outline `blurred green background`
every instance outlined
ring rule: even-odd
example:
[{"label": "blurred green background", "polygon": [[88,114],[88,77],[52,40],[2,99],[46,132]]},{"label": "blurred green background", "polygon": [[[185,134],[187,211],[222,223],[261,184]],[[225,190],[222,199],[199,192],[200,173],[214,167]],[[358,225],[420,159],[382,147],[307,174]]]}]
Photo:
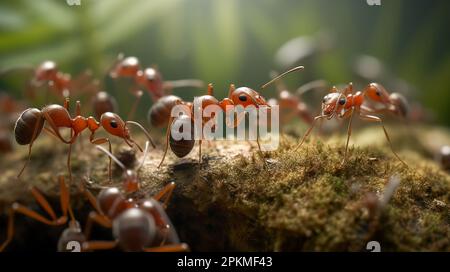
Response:
[{"label": "blurred green background", "polygon": [[[197,78],[214,83],[217,97],[221,98],[226,95],[229,83],[256,88],[269,79],[269,71],[273,69],[280,71],[293,64],[303,64],[306,68],[305,72],[290,76],[285,80],[293,89],[309,80],[324,78],[333,85],[359,80],[353,65],[360,55],[374,56],[386,66],[380,81],[393,91],[395,79],[400,78],[409,84],[403,91],[412,99],[419,101],[432,110],[440,123],[450,126],[450,87],[450,42],[448,30],[450,19],[450,1],[381,0],[381,6],[369,6],[365,0],[314,0],[294,1],[272,0],[81,0],[81,6],[69,6],[65,0],[13,0],[0,3],[0,70],[40,64],[43,60],[52,59],[58,63],[62,71],[77,74],[90,67],[102,81],[106,90],[118,96],[122,113],[126,112],[132,99],[123,86],[117,84],[106,76],[106,71],[119,53],[137,56],[146,67],[156,63],[166,79]],[[3,73],[0,80],[0,89],[7,91],[19,98],[23,90],[23,82],[28,79],[26,74]],[[275,57],[279,48],[288,41],[303,36],[292,52],[302,54],[308,57],[281,61]],[[150,104],[150,98],[146,96],[139,109],[142,119]],[[199,90],[175,91],[186,99],[191,99]],[[321,103],[317,99],[311,107],[319,109]],[[271,96],[272,89],[262,92],[267,97]],[[361,84],[369,83],[360,78]]]}]

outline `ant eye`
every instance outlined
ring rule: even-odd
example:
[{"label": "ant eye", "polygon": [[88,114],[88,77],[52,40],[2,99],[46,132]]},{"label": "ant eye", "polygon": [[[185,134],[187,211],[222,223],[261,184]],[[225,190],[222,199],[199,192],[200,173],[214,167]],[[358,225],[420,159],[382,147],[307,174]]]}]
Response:
[{"label": "ant eye", "polygon": [[339,104],[342,105],[344,105],[346,103],[346,99],[344,98],[340,98],[339,100]]},{"label": "ant eye", "polygon": [[243,102],[247,101],[247,97],[245,95],[241,95],[240,97],[239,95],[239,100]]},{"label": "ant eye", "polygon": [[113,128],[117,128],[118,126],[117,122],[114,120],[112,121],[110,121],[110,126]]},{"label": "ant eye", "polygon": [[377,96],[381,96],[381,94],[379,90],[377,90],[376,93]]}]

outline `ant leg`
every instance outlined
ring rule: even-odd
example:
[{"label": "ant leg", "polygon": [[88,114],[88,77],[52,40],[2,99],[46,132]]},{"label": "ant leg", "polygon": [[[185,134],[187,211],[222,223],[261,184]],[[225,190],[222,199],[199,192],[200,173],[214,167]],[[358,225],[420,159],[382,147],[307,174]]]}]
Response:
[{"label": "ant leg", "polygon": [[[136,126],[142,130],[142,131],[145,135],[149,141],[153,148],[156,148],[156,146],[153,141],[149,133],[142,125],[137,122],[133,121],[126,121],[126,124],[132,124]],[[138,147],[140,149],[141,149],[140,146],[135,143]],[[142,150],[141,151],[142,153]]]},{"label": "ant leg", "polygon": [[391,150],[398,160],[403,163],[407,168],[408,166],[397,154],[394,150],[392,144],[392,143],[386,129],[385,128],[381,118],[377,117],[378,116],[366,115],[360,115],[360,119],[371,122],[379,122],[382,127],[387,140],[390,146]]},{"label": "ant leg", "polygon": [[[90,141],[92,144],[99,145],[107,142],[109,146],[109,152],[112,153],[112,148],[110,140],[107,138],[103,138],[93,139],[92,140],[93,136],[92,134],[91,137]],[[109,158],[109,181],[112,182],[112,160],[113,159]]]},{"label": "ant leg", "polygon": [[72,148],[72,144],[69,144],[68,156],[67,160],[67,164],[69,175],[69,179],[72,184],[73,179],[72,181],[71,161],[71,156]]},{"label": "ant leg", "polygon": [[311,132],[315,125],[317,121],[322,119],[327,116],[320,115],[322,116],[319,116],[315,117],[313,122],[309,129],[307,130],[302,139],[300,143],[295,147],[294,151],[295,151],[302,146],[302,145]]},{"label": "ant leg", "polygon": [[84,234],[87,240],[88,239],[89,239],[91,232],[93,224],[94,223],[96,223],[106,228],[110,228],[112,227],[112,223],[110,219],[104,215],[98,213],[94,211],[93,211],[89,213],[88,219],[86,223]]},{"label": "ant leg", "polygon": [[64,105],[63,103],[64,108],[68,111],[70,110],[69,107],[69,102],[70,104],[69,100],[70,101],[68,97],[64,99]]},{"label": "ant leg", "polygon": [[164,187],[161,191],[154,196],[152,197],[156,200],[160,202],[162,198],[164,198],[163,205],[164,208],[166,208],[174,190],[176,186],[174,182],[170,182],[169,184]]},{"label": "ant leg", "polygon": [[100,209],[97,203],[97,201],[93,194],[86,188],[85,187],[83,184],[79,184],[79,188],[80,190],[85,196],[88,200],[91,205],[96,211],[97,213],[102,214],[104,213],[100,210]]},{"label": "ant leg", "polygon": [[[40,192],[36,188],[32,188],[31,191],[34,197],[38,203],[50,216],[52,220],[47,219],[38,213],[18,203],[13,203],[9,211],[8,223],[7,230],[7,238],[5,242],[0,246],[0,253],[10,243],[14,235],[14,217],[16,213],[20,213],[26,216],[36,220],[47,225],[56,226],[62,225],[66,223],[67,219],[66,215],[62,215],[60,218],[56,218],[55,213],[48,202]],[[63,202],[61,203],[62,210],[64,208]]]},{"label": "ant leg", "polygon": [[118,244],[118,242],[116,241],[89,241],[83,243],[82,248],[83,251],[98,250],[105,250],[114,249]]},{"label": "ant leg", "polygon": [[177,244],[162,246],[149,248],[145,248],[144,251],[147,252],[185,252],[189,251],[189,247],[188,245],[184,243],[179,243],[181,244]]},{"label": "ant leg", "polygon": [[162,159],[159,165],[158,164],[158,168],[160,168],[165,159],[168,149],[170,136],[170,132],[172,123],[173,123],[174,117],[170,117],[167,128],[166,133],[166,142],[164,150],[164,154]]},{"label": "ant leg", "polygon": [[260,152],[262,152],[259,140],[259,134],[257,131],[257,139],[256,140],[259,151]]},{"label": "ant leg", "polygon": [[0,252],[4,252],[3,251],[12,240],[14,235],[14,212],[11,208],[9,211],[7,229],[7,235],[6,239],[0,246]]},{"label": "ant leg", "polygon": [[60,202],[61,210],[63,214],[63,217],[67,217],[67,213],[69,213],[70,218],[73,224],[74,223],[76,222],[74,214],[70,204],[70,195],[68,187],[67,187],[63,176],[59,176],[60,190]]},{"label": "ant leg", "polygon": [[202,146],[202,140],[199,140],[199,157],[198,162],[200,166],[202,162],[201,148]]},{"label": "ant leg", "polygon": [[34,128],[32,136],[31,141],[29,144],[29,148],[27,161],[25,163],[18,175],[17,178],[20,178],[21,175],[27,166],[31,158],[31,153],[33,144],[37,136],[38,131],[40,126],[41,126],[41,122],[43,122],[43,120],[41,121],[40,119],[40,121],[36,123]]},{"label": "ant leg", "polygon": [[138,105],[143,95],[144,94],[142,90],[131,90],[132,94],[136,97],[135,101],[132,106],[128,115],[127,120],[130,120],[134,118],[134,115],[136,111]]},{"label": "ant leg", "polygon": [[54,133],[54,135],[60,139],[63,143],[68,144],[75,142],[76,136],[71,138],[70,141],[65,140],[61,135],[60,135],[58,126],[56,126],[49,114],[46,112],[44,112],[44,117],[45,119],[48,123],[52,129]]},{"label": "ant leg", "polygon": [[350,138],[352,131],[352,123],[354,110],[352,107],[350,114],[350,118],[347,131],[347,139],[345,149],[344,158],[341,164],[342,167],[345,163],[347,158],[348,151],[348,147]]}]

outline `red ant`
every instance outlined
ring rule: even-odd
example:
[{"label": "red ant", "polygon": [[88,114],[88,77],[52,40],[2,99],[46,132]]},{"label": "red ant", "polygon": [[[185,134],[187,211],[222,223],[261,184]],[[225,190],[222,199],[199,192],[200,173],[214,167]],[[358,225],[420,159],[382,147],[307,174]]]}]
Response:
[{"label": "red ant", "polygon": [[86,71],[78,76],[77,78],[73,79],[70,74],[65,73],[60,71],[57,65],[54,61],[47,60],[41,63],[34,71],[34,75],[30,83],[31,91],[34,92],[34,89],[43,85],[43,84],[47,84],[50,89],[59,96],[66,98],[74,95],[70,92],[75,90],[80,93],[81,92],[90,92],[94,91],[98,89],[98,81],[91,79],[92,75],[90,71]]},{"label": "red ant", "polygon": [[92,103],[94,114],[96,118],[100,119],[103,113],[110,112],[116,112],[118,111],[118,107],[117,102],[115,98],[104,91],[101,91],[96,93],[92,99]]},{"label": "red ant", "polygon": [[126,77],[130,77],[134,79],[135,85],[131,90],[132,94],[136,96],[137,99],[133,105],[129,116],[133,116],[138,103],[143,94],[143,92],[137,89],[141,87],[148,91],[153,101],[157,101],[166,95],[166,93],[174,88],[187,87],[195,87],[202,88],[204,85],[203,81],[194,79],[188,79],[168,81],[164,81],[162,75],[156,67],[149,67],[142,70],[139,61],[136,57],[124,57],[123,54],[119,54],[116,62],[110,72],[110,76],[113,78]]},{"label": "red ant", "polygon": [[[89,238],[92,227],[92,223],[96,223],[104,227],[112,229],[115,241],[87,241],[83,243],[83,251],[112,249],[119,246],[126,251],[189,251],[188,245],[180,242],[177,233],[165,211],[165,209],[175,187],[175,183],[171,182],[166,186],[155,196],[141,200],[137,200],[133,198],[128,198],[128,194],[138,190],[138,182],[137,171],[141,168],[145,161],[149,143],[147,142],[142,161],[136,171],[131,170],[126,168],[117,158],[104,148],[100,146],[95,146],[100,150],[106,154],[118,164],[124,171],[123,183],[124,185],[122,193],[117,187],[111,187],[102,189],[96,199],[88,190],[83,187],[83,191],[89,201],[95,210],[90,213],[86,225],[84,237]],[[163,203],[159,202],[164,199]]]},{"label": "red ant", "polygon": [[[166,156],[169,146],[176,156],[181,158],[187,155],[192,150],[195,143],[194,136],[194,112],[193,103],[187,103],[183,101],[176,101],[177,104],[185,106],[184,113],[176,117],[170,117],[166,133],[166,143],[163,157],[158,167],[162,165]],[[225,112],[227,112],[227,106],[242,106],[244,109],[250,106],[253,106],[257,108],[262,107],[270,108],[270,105],[266,102],[265,98],[256,91],[248,87],[242,87],[236,88],[234,84],[230,85],[228,97],[227,97],[220,101],[213,96],[213,84],[208,84],[207,94],[196,98],[200,102],[201,112],[208,106],[213,105],[217,105]],[[176,140],[171,137],[171,130],[172,126],[181,128],[186,127],[191,128],[191,139],[186,139]],[[302,66],[298,66],[283,73],[262,86],[261,90],[287,74],[304,68]],[[230,123],[229,119],[225,117],[227,126],[236,128],[245,116],[245,112],[237,116],[233,123]],[[201,126],[203,130],[204,125],[214,118],[215,116],[210,117],[203,117]],[[201,149],[202,140],[199,140],[199,164],[202,160]],[[261,151],[261,149],[258,136],[257,139],[258,149]]]},{"label": "red ant", "polygon": [[372,115],[368,115],[367,111],[371,109],[363,106],[366,97],[368,98],[385,105],[392,105],[391,101],[388,100],[389,95],[384,90],[380,88],[381,85],[374,83],[369,84],[363,91],[360,91],[353,95],[353,86],[351,82],[341,93],[335,86],[331,89],[329,94],[324,97],[322,103],[322,112],[320,116],[315,117],[311,126],[304,135],[301,141],[294,150],[297,150],[302,145],[314,127],[317,121],[325,118],[329,120],[336,116],[336,117],[341,119],[350,118],[347,131],[347,138],[344,156],[344,158],[341,165],[344,165],[346,161],[349,141],[352,130],[352,122],[354,114],[358,114],[360,119],[371,122],[378,122],[382,127],[387,140],[394,155],[406,166],[408,166],[395,152],[388,134],[384,126],[381,118]]},{"label": "red ant", "polygon": [[73,212],[70,205],[70,195],[63,176],[59,176],[60,194],[60,204],[62,213],[61,217],[57,217],[55,212],[42,193],[35,187],[31,187],[30,190],[34,198],[41,207],[50,217],[49,219],[21,204],[16,202],[12,204],[9,213],[7,228],[7,239],[0,246],[0,252],[2,252],[12,240],[15,232],[14,223],[15,214],[19,213],[45,224],[51,226],[61,226],[67,223],[69,216],[70,218],[69,227],[61,236],[60,241],[69,240],[75,240],[75,236],[70,234],[74,232],[72,230],[79,228],[79,224],[75,219]]},{"label": "red ant", "polygon": [[[16,140],[19,145],[29,145],[28,159],[18,175],[19,178],[30,160],[32,145],[43,129],[59,139],[62,142],[69,145],[68,159],[67,162],[70,179],[71,179],[71,171],[70,162],[72,145],[80,134],[87,128],[90,132],[90,141],[92,144],[99,145],[107,142],[111,151],[111,143],[108,137],[95,138],[95,134],[99,128],[103,127],[108,134],[121,138],[132,148],[135,144],[141,152],[141,147],[132,139],[127,125],[132,124],[138,126],[144,133],[155,148],[155,146],[148,132],[139,123],[132,121],[123,121],[117,114],[109,112],[103,113],[98,123],[92,116],[87,118],[81,115],[81,105],[78,100],[76,104],[76,116],[72,118],[69,112],[69,100],[67,97],[63,106],[57,104],[53,104],[45,107],[41,110],[34,108],[26,109],[17,120],[14,130]],[[59,132],[60,128],[70,128],[71,134],[70,139],[64,139]],[[109,176],[111,180],[111,159],[109,165]],[[45,120],[50,128],[44,126]]]},{"label": "red ant", "polygon": [[[295,93],[290,92],[280,79],[275,82],[275,86],[278,94],[278,99],[273,98],[268,101],[269,105],[280,105],[280,110],[284,112],[282,115],[282,123],[286,123],[290,121],[293,117],[298,117],[308,124],[312,124],[314,118],[307,104],[302,101],[300,97],[305,93],[315,89],[323,88],[326,86],[326,82],[323,80],[318,80],[312,81],[303,85],[297,89]],[[272,78],[276,78],[276,71],[271,73]],[[303,66],[301,66],[300,70],[304,70]]]},{"label": "red ant", "polygon": [[[409,108],[410,108],[407,100],[402,94],[394,92],[389,94],[383,86],[377,83],[370,83],[366,89],[366,95],[374,105],[372,105],[369,107],[363,106],[364,110],[371,113],[379,113],[388,112],[392,114],[401,118],[408,118]],[[375,105],[377,104],[381,104],[381,108],[376,108]]]}]

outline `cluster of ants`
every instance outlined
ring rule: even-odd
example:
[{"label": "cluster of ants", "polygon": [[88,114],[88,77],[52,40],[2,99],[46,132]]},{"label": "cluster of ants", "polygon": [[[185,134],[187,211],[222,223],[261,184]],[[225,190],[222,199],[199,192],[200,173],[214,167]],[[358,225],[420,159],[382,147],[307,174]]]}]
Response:
[{"label": "cluster of ants", "polygon": [[[70,205],[70,194],[63,177],[59,176],[61,216],[57,217],[53,209],[38,188],[31,188],[31,193],[38,203],[50,217],[50,219],[16,202],[10,207],[7,231],[7,240],[0,245],[0,252],[12,241],[14,234],[14,215],[19,213],[51,226],[69,225],[63,232],[58,243],[58,249],[62,251],[69,249],[68,245],[74,241],[80,243],[82,251],[113,249],[118,247],[126,251],[185,251],[190,248],[180,241],[175,229],[165,211],[175,186],[174,182],[170,183],[154,196],[143,199],[133,199],[130,195],[140,189],[139,185],[138,170],[143,166],[151,144],[155,149],[155,145],[147,130],[139,122],[131,121],[139,101],[146,90],[150,94],[153,104],[148,113],[149,123],[155,127],[167,127],[163,157],[158,167],[162,165],[169,147],[176,156],[181,158],[187,156],[196,144],[194,139],[175,140],[171,135],[172,126],[188,123],[194,125],[193,114],[193,103],[171,94],[172,89],[183,87],[203,88],[204,84],[201,80],[191,79],[165,81],[157,67],[142,68],[137,58],[119,56],[109,71],[110,78],[131,78],[132,84],[130,91],[136,98],[126,122],[117,113],[117,101],[107,92],[97,90],[93,96],[93,116],[85,117],[81,112],[81,103],[77,101],[74,115],[70,114],[69,99],[82,89],[94,89],[99,84],[85,75],[72,79],[70,75],[60,71],[54,61],[46,61],[34,69],[34,75],[29,84],[33,89],[45,85],[52,91],[64,98],[63,105],[55,104],[47,105],[41,109],[29,108],[22,111],[15,121],[14,134],[16,142],[21,145],[28,145],[28,157],[18,176],[20,177],[30,160],[33,144],[43,130],[69,146],[67,164],[70,181],[72,181],[71,160],[72,146],[83,132],[89,130],[89,141],[109,157],[108,175],[112,181],[112,160],[123,169],[123,188],[109,187],[102,189],[96,197],[83,185],[78,186],[94,209],[89,215],[83,232],[76,220]],[[291,72],[303,70],[304,66],[298,66],[278,75],[274,74],[269,82],[261,86],[261,90],[274,83],[279,97],[267,100],[257,91],[248,87],[236,87],[231,83],[227,97],[221,100],[214,97],[212,84],[207,85],[207,94],[198,97],[202,109],[210,105],[217,105],[226,112],[228,105],[248,107],[253,106],[257,108],[278,105],[283,114],[282,122],[286,122],[296,117],[311,125],[295,149],[300,148],[318,121],[325,119],[349,119],[347,140],[342,164],[346,163],[348,146],[352,128],[352,120],[355,115],[363,120],[380,124],[395,156],[406,165],[394,151],[390,139],[381,119],[373,114],[386,112],[403,117],[407,116],[408,106],[405,98],[397,93],[389,94],[383,86],[377,83],[370,83],[362,90],[354,93],[352,83],[340,90],[334,86],[323,99],[321,113],[314,118],[305,102],[297,95],[324,85],[323,81],[314,81],[303,86],[295,93],[291,92],[281,83],[280,79]],[[137,148],[144,154],[137,170],[129,169],[112,154],[110,137],[96,137],[96,133],[102,127],[108,136],[121,138],[128,146]],[[92,241],[88,239],[94,223],[112,229],[114,241]],[[144,150],[131,135],[129,125],[134,125],[141,129],[147,138]],[[23,108],[6,99],[1,99],[1,111],[12,115]],[[177,105],[183,105],[186,112],[176,117],[171,116],[172,108]],[[2,150],[10,150],[4,136],[0,137]],[[59,131],[63,128],[71,130],[68,138]],[[201,162],[201,145],[203,141],[199,140],[199,162]],[[203,119],[202,125],[209,121],[212,117]],[[236,127],[240,121],[227,125]],[[108,149],[99,146],[108,143]]]}]

